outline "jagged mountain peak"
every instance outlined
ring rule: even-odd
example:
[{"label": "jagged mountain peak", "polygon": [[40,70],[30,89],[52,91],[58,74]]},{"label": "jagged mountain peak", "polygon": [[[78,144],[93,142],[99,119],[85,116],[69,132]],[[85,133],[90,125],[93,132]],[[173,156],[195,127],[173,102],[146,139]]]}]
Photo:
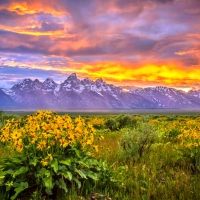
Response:
[{"label": "jagged mountain peak", "polygon": [[72,74],[68,76],[68,77],[63,83],[63,85],[76,84],[78,83],[79,85],[80,80],[77,78],[76,73],[72,73]]},{"label": "jagged mountain peak", "polygon": [[31,87],[38,90],[42,87],[42,83],[37,79],[35,79],[32,83],[31,85],[30,83],[30,87]]},{"label": "jagged mountain peak", "polygon": [[76,73],[72,73],[72,74],[68,76],[67,80],[77,79],[77,77]]},{"label": "jagged mountain peak", "polygon": [[25,78],[22,82],[31,82],[33,81],[29,78]]},{"label": "jagged mountain peak", "polygon": [[139,88],[132,89],[131,92],[139,92],[152,91],[152,92],[154,91],[166,93],[170,92],[174,92],[178,91],[179,92],[183,92],[184,94],[184,91],[175,89],[176,88],[172,88],[164,86],[157,86],[153,87]]},{"label": "jagged mountain peak", "polygon": [[22,88],[28,87],[29,85],[33,83],[33,81],[29,78],[27,78],[14,85],[11,89]]},{"label": "jagged mountain peak", "polygon": [[36,78],[33,82],[39,83],[40,81],[37,79]]},{"label": "jagged mountain peak", "polygon": [[53,82],[55,81],[51,78],[49,77],[43,82]]},{"label": "jagged mountain peak", "polygon": [[100,78],[96,80],[95,83],[98,88],[100,88],[104,83],[107,87],[107,84],[103,82],[103,80],[104,79]]},{"label": "jagged mountain peak", "polygon": [[[25,78],[25,79],[16,84],[17,86],[21,85],[25,85],[30,84],[34,81],[29,78]],[[14,86],[15,86],[15,85],[14,84]]]},{"label": "jagged mountain peak", "polygon": [[62,83],[58,84],[51,78],[47,78],[44,82],[40,82],[38,79],[32,80],[27,78],[15,85],[9,90],[5,91],[6,94],[19,105],[24,106],[40,107],[53,109],[54,108],[102,108],[115,108],[119,109],[127,108],[125,109],[138,108],[192,108],[196,107],[200,108],[200,91],[191,91],[187,93],[176,89],[163,86],[159,86],[135,89],[130,86],[132,90],[124,92],[122,88],[111,84],[106,83],[101,77],[95,81],[93,81],[88,78],[80,80],[74,72]]},{"label": "jagged mountain peak", "polygon": [[147,99],[152,101],[157,104],[159,108],[180,108],[191,107],[192,105],[197,107],[200,105],[200,101],[197,99],[195,99],[195,96],[191,97],[186,93],[184,91],[173,88],[169,88],[164,86],[157,86],[155,87],[151,87],[140,89],[133,90],[132,93],[142,96]]},{"label": "jagged mountain peak", "polygon": [[52,78],[48,78],[43,82],[43,86],[46,87],[55,87],[57,85]]},{"label": "jagged mountain peak", "polygon": [[81,83],[84,85],[90,85],[94,82],[88,78],[86,78],[82,80],[81,79]]},{"label": "jagged mountain peak", "polygon": [[[170,88],[165,86],[153,86],[149,87],[143,88],[143,90],[148,90],[146,89],[151,90],[155,90],[161,91],[165,90],[163,91],[167,90],[172,89],[174,88]],[[137,88],[140,89],[142,88]],[[137,89],[136,88],[136,90],[137,90]]]},{"label": "jagged mountain peak", "polygon": [[99,83],[103,83],[103,79],[101,78],[98,79],[94,82]]}]

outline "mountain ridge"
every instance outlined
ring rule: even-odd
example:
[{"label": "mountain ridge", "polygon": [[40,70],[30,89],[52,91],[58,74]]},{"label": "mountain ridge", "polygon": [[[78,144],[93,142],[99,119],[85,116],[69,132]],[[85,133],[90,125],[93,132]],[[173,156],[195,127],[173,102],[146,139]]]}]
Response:
[{"label": "mountain ridge", "polygon": [[[41,109],[55,109],[53,108],[62,109],[139,109],[176,108],[180,109],[185,108],[200,108],[200,90],[193,90],[186,92],[172,88],[161,86],[142,88],[138,88],[131,86],[129,88],[135,88],[125,92],[122,87],[117,86],[104,82],[102,78],[93,81],[88,78],[80,80],[74,72],[63,82],[58,85],[51,77],[42,82],[37,79],[33,80],[26,78],[23,81],[16,84],[8,90],[1,90],[0,95],[0,99],[9,99],[10,103],[6,105],[11,107]],[[0,101],[0,108],[4,108],[5,102]]]}]

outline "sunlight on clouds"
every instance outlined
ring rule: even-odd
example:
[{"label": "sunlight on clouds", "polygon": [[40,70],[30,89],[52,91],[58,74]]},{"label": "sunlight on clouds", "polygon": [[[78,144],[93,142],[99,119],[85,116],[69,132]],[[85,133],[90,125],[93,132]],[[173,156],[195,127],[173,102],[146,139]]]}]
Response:
[{"label": "sunlight on clouds", "polygon": [[[51,31],[45,32],[29,31],[25,30],[20,27],[15,27],[13,28],[0,25],[0,29],[7,31],[8,31],[20,34],[24,35],[23,34],[35,36],[48,36],[59,37],[63,37],[63,31]],[[71,37],[71,35],[66,35],[65,33],[65,37]]]},{"label": "sunlight on clouds", "polygon": [[154,85],[160,85],[179,88],[186,91],[192,88],[200,79],[199,75],[200,73],[200,68],[184,68],[176,64],[166,63],[166,65],[147,64],[139,65],[122,62],[123,63],[117,62],[87,63],[78,63],[73,61],[69,59],[67,65],[65,60],[58,60],[63,57],[52,57],[51,61],[46,60],[51,58],[49,57],[44,57],[42,61],[37,60],[25,63],[18,61],[13,60],[3,61],[5,66],[17,67],[27,69],[37,69],[45,71],[54,71],[59,74],[65,78],[66,74],[73,73],[77,73],[77,76],[85,78],[87,77],[95,81],[97,78],[101,78],[109,83],[117,85],[133,85],[143,87],[141,86]]},{"label": "sunlight on clouds", "polygon": [[99,64],[88,65],[88,64],[84,65],[83,63],[83,66],[92,77],[101,77],[107,79],[112,79],[112,81],[122,82],[127,83],[125,82],[133,83],[136,85],[143,82],[143,84],[158,83],[161,85],[169,85],[173,86],[175,84],[180,84],[181,86],[182,83],[191,84],[195,83],[196,80],[200,81],[200,77],[199,76],[200,72],[200,68],[184,68],[179,66],[175,64],[157,65],[153,64],[133,65],[126,63],[118,64],[120,63],[97,63]]},{"label": "sunlight on clouds", "polygon": [[62,16],[63,14],[67,14],[66,10],[65,12],[63,12],[59,11],[59,12],[54,9],[52,5],[52,3],[54,2],[50,1],[48,3],[44,1],[37,1],[33,0],[35,1],[28,1],[30,2],[23,1],[22,3],[14,2],[10,5],[9,6],[7,9],[12,12],[16,12],[20,15],[30,14],[34,14],[42,12],[45,13],[51,13],[53,15],[58,16]]},{"label": "sunlight on clouds", "polygon": [[[161,85],[188,89],[200,81],[200,25],[200,19],[195,9],[200,5],[196,0],[189,4],[185,1],[163,1],[159,0],[149,1],[129,1],[117,0],[100,1],[50,0],[5,0],[0,2],[0,62],[1,66],[15,68],[19,67],[20,71],[32,69],[44,71],[45,76],[49,70],[64,77],[70,73],[77,73],[77,77],[87,77],[92,79],[103,78],[103,80],[116,85],[154,86]],[[186,12],[187,8],[191,11]],[[31,56],[35,56],[34,60]]]},{"label": "sunlight on clouds", "polygon": [[200,56],[200,49],[191,49],[193,50],[183,51],[175,52],[175,54],[181,56],[189,54],[193,54],[199,56]]}]

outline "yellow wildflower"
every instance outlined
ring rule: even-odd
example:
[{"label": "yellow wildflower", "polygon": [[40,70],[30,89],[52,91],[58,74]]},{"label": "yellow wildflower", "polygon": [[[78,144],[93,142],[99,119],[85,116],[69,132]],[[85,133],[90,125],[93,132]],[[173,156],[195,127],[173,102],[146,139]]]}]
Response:
[{"label": "yellow wildflower", "polygon": [[48,162],[47,163],[46,159],[42,159],[41,162],[41,163],[43,166],[47,166]]},{"label": "yellow wildflower", "polygon": [[14,141],[15,140],[21,137],[22,136],[21,133],[20,133],[16,130],[15,129],[11,135],[11,137]]},{"label": "yellow wildflower", "polygon": [[97,153],[99,150],[98,149],[98,145],[93,145],[93,147]]},{"label": "yellow wildflower", "polygon": [[82,134],[83,132],[81,128],[80,127],[76,127],[75,130],[77,133]]},{"label": "yellow wildflower", "polygon": [[46,141],[42,141],[38,144],[37,149],[43,150],[41,149],[45,148],[46,144]]},{"label": "yellow wildflower", "polygon": [[19,144],[16,148],[17,151],[20,152],[23,150],[23,145],[21,144]]},{"label": "yellow wildflower", "polygon": [[94,140],[92,136],[86,141],[88,142],[85,142],[89,145],[91,145],[92,144]]},{"label": "yellow wildflower", "polygon": [[48,154],[48,156],[51,162],[53,159],[53,158],[51,154]]},{"label": "yellow wildflower", "polygon": [[194,143],[193,146],[198,147],[198,144],[196,143]]}]

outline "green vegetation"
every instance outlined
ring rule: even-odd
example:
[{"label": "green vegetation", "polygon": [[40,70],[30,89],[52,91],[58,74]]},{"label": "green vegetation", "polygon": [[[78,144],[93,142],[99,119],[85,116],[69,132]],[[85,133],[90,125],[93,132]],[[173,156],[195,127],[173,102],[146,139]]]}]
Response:
[{"label": "green vegetation", "polygon": [[[17,117],[14,119],[2,112],[0,124],[1,128],[0,139],[1,161],[0,170],[0,199],[17,199],[46,200],[50,198],[58,200],[71,199],[83,200],[90,199],[135,200],[186,199],[200,200],[200,115],[174,115],[170,114],[162,115],[150,114],[136,115],[130,114],[116,115],[83,115],[82,118],[77,116],[59,115],[55,113],[39,111],[32,115]],[[6,120],[10,117],[6,124]]]},{"label": "green vegetation", "polygon": [[0,110],[0,128],[6,124],[6,120],[13,119],[18,119],[19,117],[19,115],[13,114],[9,114],[9,115],[4,112],[5,111]]}]

